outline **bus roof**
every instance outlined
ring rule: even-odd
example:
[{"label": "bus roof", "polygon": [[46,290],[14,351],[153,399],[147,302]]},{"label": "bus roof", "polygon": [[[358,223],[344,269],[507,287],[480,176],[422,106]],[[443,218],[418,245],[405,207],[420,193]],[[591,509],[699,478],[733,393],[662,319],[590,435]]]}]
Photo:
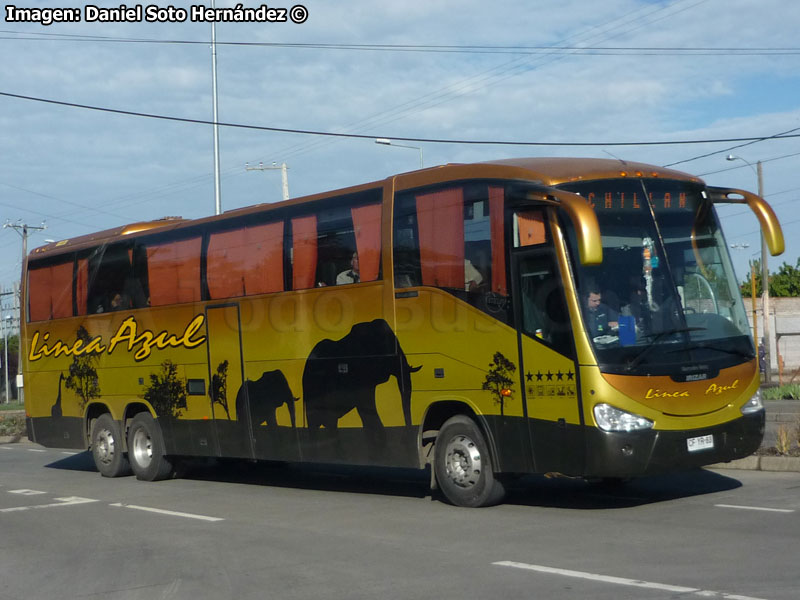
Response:
[{"label": "bus roof", "polygon": [[[555,186],[569,182],[626,177],[637,178],[649,178],[653,177],[702,183],[701,179],[686,173],[643,163],[612,159],[547,157],[549,158],[521,158],[472,163],[453,163],[399,174],[389,178],[394,180],[394,189],[398,191],[435,183],[472,178],[485,179],[506,179],[529,180],[549,186]],[[30,258],[42,258],[78,249],[100,245],[125,237],[136,237],[147,232],[166,231],[196,224],[275,209],[331,196],[360,192],[381,187],[385,181],[376,181],[368,183],[280,202],[261,204],[229,210],[220,215],[190,220],[179,217],[165,217],[158,220],[128,224],[86,235],[50,243],[31,250]]]},{"label": "bus roof", "polygon": [[493,161],[485,164],[499,165],[511,167],[518,167],[538,174],[538,178],[547,185],[554,186],[571,181],[592,180],[624,177],[641,178],[660,178],[690,181],[702,183],[701,179],[686,173],[648,164],[617,159],[575,158],[522,158]]}]

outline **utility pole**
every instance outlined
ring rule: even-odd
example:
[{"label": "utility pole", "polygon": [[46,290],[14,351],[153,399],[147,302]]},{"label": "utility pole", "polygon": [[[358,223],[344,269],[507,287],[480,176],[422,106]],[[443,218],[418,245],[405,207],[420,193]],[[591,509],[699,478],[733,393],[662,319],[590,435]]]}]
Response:
[{"label": "utility pole", "polygon": [[[13,223],[6,222],[2,228],[13,228],[22,238],[22,267],[21,276],[24,271],[28,251],[27,246],[28,237],[31,232],[42,231],[46,229],[46,225],[43,223],[39,226],[32,226],[22,223]],[[18,316],[18,322],[20,326],[18,372],[18,383],[22,375],[23,355],[23,341],[21,333],[21,307],[23,299],[20,297],[21,291],[21,287],[17,287]],[[18,384],[18,399],[21,403],[24,399],[23,386]]]},{"label": "utility pole", "polygon": [[[765,384],[770,385],[772,380],[771,373],[771,360],[770,337],[771,333],[770,318],[769,272],[767,263],[768,257],[768,250],[765,236],[762,230],[761,237],[762,279],[762,306],[764,318],[765,358],[766,367],[765,372]],[[758,191],[758,195],[762,198],[764,197],[762,164],[760,160],[756,164],[757,169]]]},{"label": "utility pole", "polygon": [[[8,325],[12,315],[3,315],[4,309],[0,309],[0,323],[3,329],[4,349],[3,369],[4,375],[4,384],[5,402],[7,405],[10,401],[9,390],[8,367]],[[10,291],[0,293],[0,297],[14,294],[14,292]]]},{"label": "utility pole", "polygon": [[260,161],[258,166],[251,166],[246,163],[246,171],[258,170],[261,171],[281,169],[282,181],[282,200],[289,200],[288,172],[288,167],[284,161],[279,167],[275,162],[272,166],[265,166]]},{"label": "utility pole", "polygon": [[[771,334],[770,319],[769,273],[768,264],[768,258],[769,254],[765,236],[762,229],[761,238],[762,300],[764,344],[765,352],[765,384],[769,385],[772,381],[771,368],[771,359],[770,338]],[[756,173],[758,188],[758,195],[762,198],[764,197],[763,174],[762,164],[760,160],[756,163],[755,169],[749,161],[737,155],[729,154],[725,159],[729,161],[740,160],[748,165]],[[756,349],[758,349],[758,339],[756,339]]]}]

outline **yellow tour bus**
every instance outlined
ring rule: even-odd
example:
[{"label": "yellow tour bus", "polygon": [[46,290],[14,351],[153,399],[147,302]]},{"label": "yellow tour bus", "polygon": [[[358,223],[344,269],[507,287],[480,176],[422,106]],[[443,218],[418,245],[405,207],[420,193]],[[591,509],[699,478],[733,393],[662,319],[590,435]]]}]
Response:
[{"label": "yellow tour bus", "polygon": [[430,469],[432,483],[453,505],[480,506],[500,502],[509,479],[528,472],[614,480],[697,467],[744,457],[760,447],[765,421],[757,360],[744,307],[714,204],[745,203],[755,212],[772,254],[783,252],[783,234],[773,211],[763,199],[746,191],[711,187],[694,176],[650,165],[598,159],[540,158],[442,166],[396,175],[382,181],[273,204],[263,204],[197,220],[167,218],[51,243],[33,250],[25,262],[22,330],[28,438],[47,447],[90,448],[101,475],[156,480],[172,476],[179,461],[192,457],[220,457]]}]

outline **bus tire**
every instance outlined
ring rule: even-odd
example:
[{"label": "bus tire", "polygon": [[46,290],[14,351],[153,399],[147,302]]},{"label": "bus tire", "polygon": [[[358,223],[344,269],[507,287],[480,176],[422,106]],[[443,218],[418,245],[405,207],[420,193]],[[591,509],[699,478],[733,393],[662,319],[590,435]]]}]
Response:
[{"label": "bus tire", "polygon": [[105,477],[118,477],[130,474],[130,465],[123,448],[123,437],[119,426],[109,413],[104,413],[93,422],[91,433],[91,444],[93,460],[98,471]]},{"label": "bus tire", "polygon": [[447,500],[455,506],[474,507],[490,506],[501,502],[505,495],[504,485],[495,477],[490,451],[483,435],[473,420],[463,415],[457,415],[447,420],[441,428],[435,442],[434,451],[434,469],[438,485]]},{"label": "bus tire", "polygon": [[157,481],[169,478],[174,474],[174,467],[172,461],[165,456],[165,447],[160,427],[149,413],[143,412],[134,416],[128,431],[128,445],[130,465],[137,479],[145,481]]}]

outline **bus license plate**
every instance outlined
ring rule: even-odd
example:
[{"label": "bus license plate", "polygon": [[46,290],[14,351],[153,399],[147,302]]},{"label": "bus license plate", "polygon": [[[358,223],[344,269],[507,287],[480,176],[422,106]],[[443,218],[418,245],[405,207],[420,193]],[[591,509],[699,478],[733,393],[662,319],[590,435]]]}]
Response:
[{"label": "bus license plate", "polygon": [[713,435],[709,434],[710,435],[701,436],[687,439],[688,452],[693,452],[710,449],[714,449],[714,442]]}]

